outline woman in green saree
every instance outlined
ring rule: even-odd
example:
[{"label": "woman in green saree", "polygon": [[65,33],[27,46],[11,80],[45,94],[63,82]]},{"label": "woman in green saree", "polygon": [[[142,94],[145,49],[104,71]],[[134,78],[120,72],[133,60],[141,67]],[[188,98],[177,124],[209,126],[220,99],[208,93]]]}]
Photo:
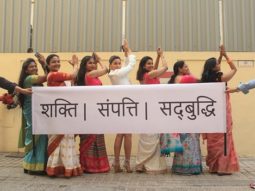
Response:
[{"label": "woman in green saree", "polygon": [[[24,128],[23,130],[24,134],[24,140],[25,154],[23,162],[24,173],[32,174],[37,175],[45,174],[45,167],[47,163],[47,153],[46,155],[47,147],[47,135],[32,135],[32,99],[31,95],[25,95],[19,94],[19,101],[22,108],[22,112]],[[34,59],[28,58],[23,64],[19,79],[19,86],[23,88],[30,88],[33,86],[42,86],[42,83],[46,81],[46,75],[41,76],[37,75],[38,71],[37,65]],[[41,54],[38,59],[44,69],[44,58]]]}]

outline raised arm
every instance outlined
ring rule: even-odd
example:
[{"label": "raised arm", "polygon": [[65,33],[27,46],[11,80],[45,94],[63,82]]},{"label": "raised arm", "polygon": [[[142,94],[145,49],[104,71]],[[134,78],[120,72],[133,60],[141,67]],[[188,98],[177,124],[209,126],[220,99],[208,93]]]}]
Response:
[{"label": "raised arm", "polygon": [[47,75],[48,71],[47,73],[46,64],[46,60],[44,56],[40,53],[35,54],[36,58],[37,56],[38,61],[40,64],[45,74]]},{"label": "raised arm", "polygon": [[222,75],[221,80],[223,82],[227,82],[232,79],[232,77],[236,74],[237,70],[236,66],[234,64],[230,58],[228,56],[225,50],[224,45],[222,48],[222,52],[223,58],[224,56],[231,70],[228,72]]},{"label": "raised arm", "polygon": [[114,70],[120,75],[124,75],[128,73],[133,69],[135,64],[136,64],[136,59],[135,55],[132,54],[132,50],[130,48],[128,44],[128,42],[125,38],[122,48],[123,47],[124,54],[125,58],[125,62],[124,67],[123,67],[119,70]]},{"label": "raised arm", "polygon": [[[129,47],[128,42],[125,38],[122,46],[122,50],[123,48],[125,58],[129,58],[128,57],[131,53],[132,52],[130,48]],[[126,62],[125,63],[126,65]]]},{"label": "raised arm", "polygon": [[153,70],[150,72],[148,74],[150,78],[155,78],[160,76],[165,73],[168,69],[167,63],[163,54],[163,53],[162,51],[161,57],[162,63],[162,67],[160,69],[154,70]]},{"label": "raised arm", "polygon": [[36,58],[37,56],[38,61],[40,64],[43,70],[45,75],[42,75],[38,76],[38,77],[35,83],[37,84],[41,84],[45,82],[47,80],[47,76],[48,72],[46,68],[46,60],[44,56],[40,53],[35,54]]},{"label": "raised arm", "polygon": [[157,70],[158,68],[160,59],[163,55],[163,50],[162,52],[161,48],[157,48],[157,57],[155,61],[154,68],[154,70]]},{"label": "raised arm", "polygon": [[88,76],[93,77],[99,77],[104,75],[108,72],[108,68],[104,65],[101,63],[101,58],[95,53],[93,53],[93,57],[94,57],[96,63],[100,65],[100,69],[93,70],[87,73]]},{"label": "raised arm", "polygon": [[223,45],[222,45],[218,48],[220,48],[220,55],[218,59],[218,63],[220,64],[222,60],[223,54],[225,51],[225,49]]},{"label": "raised arm", "polygon": [[125,58],[125,62],[124,66],[127,66],[128,65],[130,61],[129,60],[129,56],[132,52],[132,51],[129,47],[128,42],[125,38],[123,45],[122,46],[122,50],[123,48]]},{"label": "raised arm", "polygon": [[136,59],[135,55],[132,55],[132,54],[128,56],[129,57],[125,59],[128,60],[128,64],[123,67],[119,69],[113,70],[110,71],[109,76],[123,76],[127,75],[131,72],[134,67],[136,63]]},{"label": "raised arm", "polygon": [[72,80],[76,79],[77,73],[78,75],[78,70],[79,68],[78,67],[79,61],[77,56],[75,55],[73,55],[72,58],[72,60],[68,62],[73,66],[73,70],[74,68],[72,75],[71,73]]}]

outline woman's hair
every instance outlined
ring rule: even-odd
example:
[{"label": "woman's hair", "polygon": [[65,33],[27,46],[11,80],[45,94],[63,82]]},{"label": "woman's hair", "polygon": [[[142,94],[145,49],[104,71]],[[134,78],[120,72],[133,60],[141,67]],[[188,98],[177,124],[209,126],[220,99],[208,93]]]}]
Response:
[{"label": "woman's hair", "polygon": [[[28,68],[31,63],[36,63],[34,59],[33,58],[29,58],[25,60],[22,66],[21,73],[20,71],[19,81],[18,83],[19,87],[24,88],[24,82],[27,77],[28,76],[30,75],[26,73],[26,72]],[[19,94],[18,97],[19,102],[21,106],[22,108],[24,104],[24,96],[23,94]]]},{"label": "woman's hair", "polygon": [[110,66],[114,60],[119,59],[120,60],[122,59],[118,56],[114,55],[110,57],[109,62],[109,67],[108,72],[110,72]]},{"label": "woman's hair", "polygon": [[143,80],[143,77],[146,72],[148,72],[144,67],[148,60],[153,60],[151,57],[147,56],[146,56],[142,58],[139,64],[139,66],[136,77],[136,80],[141,81]]},{"label": "woman's hair", "polygon": [[86,85],[84,78],[85,78],[85,75],[87,72],[86,68],[88,61],[92,58],[94,57],[90,56],[85,56],[81,61],[79,70],[77,76],[77,83],[75,83],[79,86],[83,86]]},{"label": "woman's hair", "polygon": [[122,59],[118,56],[114,55],[112,56],[111,56],[109,60],[109,64],[112,64],[113,61],[117,59],[121,59],[120,60]]},{"label": "woman's hair", "polygon": [[175,80],[176,78],[179,74],[179,69],[182,69],[184,67],[185,63],[184,61],[178,61],[174,64],[173,69],[173,75],[171,76],[169,82],[168,80],[168,84],[175,83]]},{"label": "woman's hair", "polygon": [[209,59],[205,61],[204,68],[202,73],[201,82],[216,82],[221,81],[222,72],[218,72],[214,70],[216,66],[217,62],[217,59],[215,58],[209,58]]},{"label": "woman's hair", "polygon": [[55,54],[51,54],[47,56],[49,57],[46,58],[46,67],[47,73],[51,72],[49,71],[49,67],[48,67],[52,58],[54,57],[58,57],[59,59],[59,56]]}]

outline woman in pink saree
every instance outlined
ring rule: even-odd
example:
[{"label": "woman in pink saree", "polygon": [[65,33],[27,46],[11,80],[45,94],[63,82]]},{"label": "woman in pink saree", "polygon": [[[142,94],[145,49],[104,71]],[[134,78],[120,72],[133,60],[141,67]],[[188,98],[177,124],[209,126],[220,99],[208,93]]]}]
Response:
[{"label": "woman in pink saree", "polygon": [[[207,140],[207,151],[208,153],[206,159],[206,163],[209,168],[209,172],[213,173],[217,173],[219,175],[229,175],[235,172],[239,172],[239,164],[234,145],[233,141],[232,128],[232,120],[231,109],[230,98],[229,93],[226,93],[226,97],[227,103],[226,102],[227,133],[226,132],[227,138],[227,153],[225,157],[224,152],[224,133],[218,133],[204,134],[203,137],[204,140]],[[226,82],[230,81],[235,74],[237,70],[235,66],[231,60],[227,55],[223,46],[221,46],[220,57],[218,62],[216,58],[212,58],[208,59],[205,63],[201,81],[204,82]],[[223,74],[220,69],[220,65],[222,57],[225,57],[230,68],[229,72]]]}]

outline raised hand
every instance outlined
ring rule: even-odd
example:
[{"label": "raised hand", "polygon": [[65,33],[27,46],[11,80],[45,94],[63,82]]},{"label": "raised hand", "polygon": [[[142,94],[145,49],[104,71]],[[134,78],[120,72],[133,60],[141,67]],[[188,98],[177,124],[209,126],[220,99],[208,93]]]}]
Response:
[{"label": "raised hand", "polygon": [[161,48],[157,48],[157,55],[158,57],[162,57],[163,55],[163,50]]},{"label": "raised hand", "polygon": [[34,55],[37,57],[39,63],[43,66],[47,65],[46,64],[46,59],[45,58],[42,54],[38,53]]},{"label": "raised hand", "polygon": [[224,45],[222,45],[218,48],[220,48],[220,55],[226,57],[227,56]]},{"label": "raised hand", "polygon": [[128,52],[129,50],[128,42],[125,38],[122,46],[123,48],[124,53],[125,52]]},{"label": "raised hand", "polygon": [[73,55],[72,58],[72,60],[68,61],[72,66],[77,66],[79,62],[79,60],[77,56],[75,55]]},{"label": "raised hand", "polygon": [[93,52],[92,56],[97,64],[98,63],[102,60],[101,59],[97,53],[95,52]]}]

